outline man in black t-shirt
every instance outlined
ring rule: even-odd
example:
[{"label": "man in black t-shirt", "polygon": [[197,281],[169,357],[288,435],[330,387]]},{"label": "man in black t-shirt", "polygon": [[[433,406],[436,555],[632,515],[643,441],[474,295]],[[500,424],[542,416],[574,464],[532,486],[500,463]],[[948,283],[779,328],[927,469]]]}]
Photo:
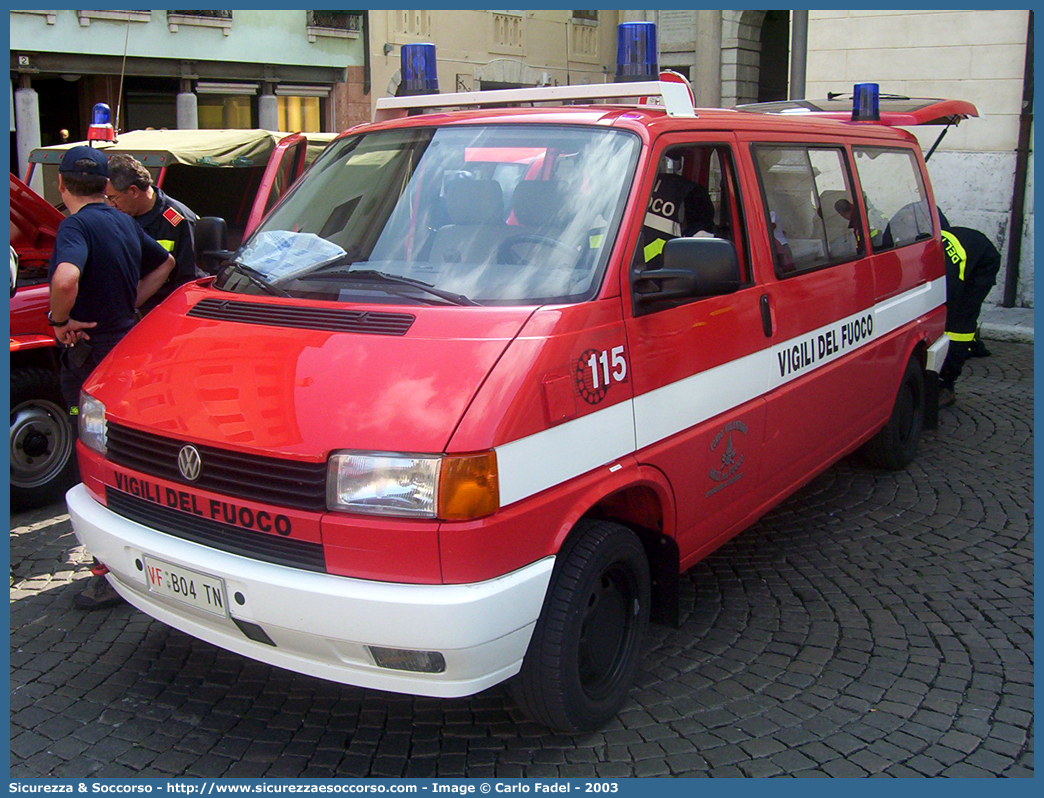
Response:
[{"label": "man in black t-shirt", "polygon": [[182,284],[206,275],[196,269],[194,249],[194,228],[199,217],[184,204],[170,197],[153,184],[152,176],[144,165],[131,155],[119,153],[109,157],[109,181],[106,191],[106,198],[111,205],[133,217],[146,233],[163,246],[175,259],[175,269],[156,293],[141,309],[143,313],[155,307]]},{"label": "man in black t-shirt", "polygon": [[66,152],[59,168],[59,192],[71,215],[59,224],[49,271],[51,287],[49,321],[59,342],[67,347],[62,354],[61,377],[63,396],[74,415],[77,410],[80,386],[93,369],[132,327],[135,320],[135,309],[156,292],[174,266],[174,259],[127,216],[106,204],[107,160],[103,152],[81,145]]},{"label": "man in black t-shirt", "polygon": [[[80,145],[67,151],[59,167],[58,190],[71,215],[60,223],[49,268],[50,288],[50,310],[47,317],[62,348],[60,382],[63,396],[72,416],[78,416],[80,388],[91,372],[135,324],[135,309],[156,292],[174,267],[174,260],[159,243],[148,237],[131,218],[106,204],[105,191],[108,175],[107,159],[103,152]],[[87,588],[73,600],[78,608],[99,609],[116,603],[121,599],[104,577],[105,567],[97,562]]]}]

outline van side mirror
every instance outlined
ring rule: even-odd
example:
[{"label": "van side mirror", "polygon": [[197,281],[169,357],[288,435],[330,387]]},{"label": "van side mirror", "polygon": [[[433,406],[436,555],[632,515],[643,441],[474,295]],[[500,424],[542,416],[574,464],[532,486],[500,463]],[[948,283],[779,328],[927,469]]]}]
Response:
[{"label": "van side mirror", "polygon": [[696,298],[729,294],[738,290],[742,280],[737,253],[732,242],[722,239],[721,238],[676,238],[667,242],[663,251],[663,265],[660,269],[641,271],[633,274],[632,282],[636,304],[640,306],[671,299]]},{"label": "van side mirror", "polygon": [[224,219],[219,217],[200,217],[196,223],[194,232],[195,254],[197,267],[208,274],[216,274],[220,269],[222,263],[231,257],[234,253],[228,250],[228,228]]}]

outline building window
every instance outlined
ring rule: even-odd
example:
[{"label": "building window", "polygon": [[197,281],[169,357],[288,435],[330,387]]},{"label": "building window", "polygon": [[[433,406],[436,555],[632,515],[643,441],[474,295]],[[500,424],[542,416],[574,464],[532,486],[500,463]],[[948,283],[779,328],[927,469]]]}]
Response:
[{"label": "building window", "polygon": [[44,16],[48,25],[54,25],[56,22],[57,14],[57,10],[23,10],[11,9],[10,13],[15,14],[32,14]]},{"label": "building window", "polygon": [[221,28],[224,35],[229,36],[232,26],[233,10],[167,10],[167,16],[168,28],[172,33],[176,33],[180,25]]},{"label": "building window", "polygon": [[201,17],[223,20],[231,20],[233,17],[233,10],[168,10],[167,14]]},{"label": "building window", "polygon": [[431,15],[428,10],[398,10],[391,12],[390,24],[395,41],[401,41],[404,36],[409,41],[417,41],[411,37],[429,37],[432,28],[431,21]]},{"label": "building window", "polygon": [[83,27],[89,27],[92,20],[102,20],[146,23],[150,21],[152,12],[148,10],[77,10],[79,25]]},{"label": "building window", "polygon": [[314,43],[318,36],[337,38],[358,38],[362,29],[362,12],[358,11],[328,10],[307,10],[307,32],[309,41]]},{"label": "building window", "polygon": [[253,120],[253,97],[238,95],[226,96],[214,95],[207,95],[198,97],[198,123],[200,129],[250,129],[255,127]]},{"label": "building window", "polygon": [[362,24],[362,14],[358,11],[326,10],[308,10],[308,26],[343,30],[356,33],[361,32]]},{"label": "building window", "polygon": [[201,81],[196,84],[198,122],[201,129],[248,129],[257,127],[257,118],[256,95],[258,88],[257,84],[208,82]]},{"label": "building window", "polygon": [[498,53],[525,54],[525,17],[519,12],[506,11],[504,12],[491,12],[490,16],[491,24],[490,51]]},{"label": "building window", "polygon": [[284,96],[277,96],[278,127],[279,131],[294,132],[322,132],[322,114],[321,101],[320,97]]},{"label": "building window", "polygon": [[584,21],[592,23],[598,23],[598,10],[572,10],[572,19],[575,21]]}]

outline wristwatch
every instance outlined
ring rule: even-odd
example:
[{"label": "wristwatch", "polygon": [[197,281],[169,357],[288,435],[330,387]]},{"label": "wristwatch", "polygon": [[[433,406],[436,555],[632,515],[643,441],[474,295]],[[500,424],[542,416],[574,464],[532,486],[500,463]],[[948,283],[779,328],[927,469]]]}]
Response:
[{"label": "wristwatch", "polygon": [[47,321],[49,326],[56,327],[60,327],[64,326],[68,324],[70,320],[69,318],[63,321],[57,321],[53,318],[52,313],[48,310],[47,317]]}]

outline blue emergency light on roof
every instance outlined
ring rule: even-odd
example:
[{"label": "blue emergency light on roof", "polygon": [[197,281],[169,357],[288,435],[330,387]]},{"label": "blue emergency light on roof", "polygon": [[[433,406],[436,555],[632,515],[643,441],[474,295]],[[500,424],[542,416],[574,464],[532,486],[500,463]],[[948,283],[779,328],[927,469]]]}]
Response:
[{"label": "blue emergency light on roof", "polygon": [[649,22],[629,22],[618,24],[618,44],[616,78],[616,82],[653,81],[658,79],[659,74],[655,23]]},{"label": "blue emergency light on roof", "polygon": [[92,121],[88,129],[88,141],[98,140],[105,141],[115,141],[115,132],[111,122],[111,111],[109,106],[105,103],[97,103],[93,106],[92,113]]},{"label": "blue emergency light on roof", "polygon": [[111,111],[109,106],[105,103],[98,103],[93,106],[92,113],[92,125],[106,125],[111,124]]},{"label": "blue emergency light on roof", "polygon": [[399,96],[410,96],[426,94],[438,94],[436,51],[435,45],[431,43],[420,43],[403,45],[400,52],[401,58],[401,79]]},{"label": "blue emergency light on roof", "polygon": [[853,100],[852,121],[876,121],[880,120],[879,105],[879,85],[875,83],[859,83],[854,85]]}]

